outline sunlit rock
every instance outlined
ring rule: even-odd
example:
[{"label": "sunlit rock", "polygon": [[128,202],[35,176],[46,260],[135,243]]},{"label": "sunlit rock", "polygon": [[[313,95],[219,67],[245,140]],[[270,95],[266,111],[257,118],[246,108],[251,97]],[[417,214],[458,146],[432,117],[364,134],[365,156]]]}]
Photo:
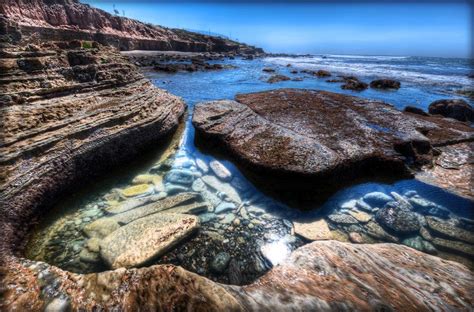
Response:
[{"label": "sunlit rock", "polygon": [[154,258],[158,257],[178,244],[195,231],[199,226],[199,220],[197,216],[164,213],[160,213],[136,220],[122,227],[105,238],[101,243],[100,253],[102,257],[111,268],[130,267],[138,266]]}]

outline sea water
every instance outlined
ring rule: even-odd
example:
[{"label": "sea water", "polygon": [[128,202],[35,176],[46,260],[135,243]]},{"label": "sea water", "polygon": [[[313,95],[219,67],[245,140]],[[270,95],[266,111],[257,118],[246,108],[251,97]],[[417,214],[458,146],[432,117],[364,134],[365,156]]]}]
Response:
[{"label": "sea water", "polygon": [[[455,93],[470,86],[469,61],[461,59],[448,59],[405,57],[327,55],[304,57],[273,57],[250,61],[239,59],[224,61],[237,68],[218,71],[167,74],[150,71],[145,72],[155,85],[183,98],[188,106],[188,113],[180,129],[165,146],[152,148],[150,153],[119,169],[103,179],[66,196],[41,221],[33,233],[26,252],[28,257],[48,262],[70,271],[79,273],[96,272],[109,269],[83,230],[96,220],[110,216],[110,207],[134,199],[123,194],[131,185],[143,183],[144,174],[150,187],[145,193],[137,194],[138,199],[153,195],[171,196],[181,192],[198,192],[209,206],[208,210],[197,213],[201,221],[200,230],[183,243],[148,264],[171,263],[224,283],[245,284],[259,277],[272,267],[284,261],[291,251],[315,238],[307,229],[314,225],[320,230],[315,239],[332,239],[362,243],[388,242],[407,245],[418,250],[472,265],[473,242],[466,238],[466,233],[472,237],[474,227],[473,202],[436,187],[414,180],[404,180],[391,183],[368,181],[342,189],[310,211],[300,211],[265,194],[252,184],[232,161],[196,147],[193,128],[191,121],[194,105],[204,101],[234,98],[236,94],[283,88],[319,89],[385,101],[400,110],[409,105],[426,110],[431,101],[444,98],[463,98]],[[329,70],[334,75],[355,75],[366,82],[376,78],[391,78],[401,81],[401,88],[396,91],[382,91],[370,89],[360,92],[340,89],[340,83],[326,83],[327,78],[319,78],[303,73],[291,74],[294,69]],[[379,209],[405,204],[411,212],[404,218],[420,227],[415,231],[390,228],[376,217]],[[265,81],[273,74],[262,72],[264,67],[270,67],[294,80],[270,84]],[[169,181],[170,171],[193,177],[189,181]],[[209,167],[211,163],[224,167],[229,177],[223,178]]]}]

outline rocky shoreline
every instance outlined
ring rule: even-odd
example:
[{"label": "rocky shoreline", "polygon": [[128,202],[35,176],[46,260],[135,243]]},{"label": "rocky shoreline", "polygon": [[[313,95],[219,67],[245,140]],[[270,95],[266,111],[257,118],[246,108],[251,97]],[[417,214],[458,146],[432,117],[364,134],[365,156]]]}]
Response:
[{"label": "rocky shoreline", "polygon": [[[417,251],[429,247],[425,240],[445,248],[453,248],[445,237],[455,237],[470,247],[472,224],[466,221],[446,222],[447,215],[415,194],[392,195],[381,207],[379,194],[364,197],[343,211],[315,224],[274,219],[251,201],[244,201],[234,189],[242,186],[223,164],[215,160],[208,163],[174,155],[180,166],[172,167],[166,154],[147,174],[135,177],[133,184],[105,195],[104,203],[84,212],[80,222],[65,223],[68,233],[76,238],[82,230],[88,241],[73,251],[80,259],[94,263],[101,257],[111,270],[99,273],[77,274],[43,262],[24,259],[23,249],[27,235],[37,217],[43,215],[60,196],[133,159],[152,147],[162,145],[180,125],[186,106],[182,99],[153,86],[119,49],[155,48],[205,52],[196,59],[221,58],[221,54],[206,54],[213,51],[239,53],[249,59],[261,53],[259,49],[217,38],[161,28],[113,16],[72,0],[42,1],[9,0],[0,6],[0,108],[2,116],[0,151],[0,299],[0,309],[7,311],[57,311],[146,310],[247,311],[307,309],[329,310],[362,310],[377,309],[417,311],[435,308],[447,310],[471,310],[474,304],[472,271],[466,266]],[[200,135],[214,140],[260,173],[302,177],[312,183],[324,178],[335,182],[344,174],[384,170],[391,175],[404,176],[436,161],[443,169],[455,159],[463,174],[460,185],[466,190],[465,180],[472,165],[451,149],[468,151],[472,144],[472,129],[465,123],[435,117],[397,111],[385,103],[318,91],[299,91],[287,89],[237,96],[237,101],[223,101],[197,106],[193,121]],[[295,249],[269,271],[255,281],[239,275],[239,265],[229,258],[235,247],[224,248],[232,234],[242,240],[273,239],[271,235],[263,235],[262,227],[282,230],[284,235],[295,232],[309,240],[319,240],[300,247],[301,241],[290,242]],[[230,267],[226,282],[245,285],[225,285],[170,264],[145,266],[186,239],[197,239],[197,246],[215,245],[223,250],[213,259],[209,269],[215,273]],[[413,248],[387,243],[369,245],[351,228],[349,238],[354,244],[335,241],[334,227],[353,226],[355,220],[376,234],[390,235],[372,224],[372,218],[395,231],[410,233],[429,227],[428,236],[405,243]],[[423,219],[416,216],[410,209],[421,206],[433,215]],[[161,260],[174,262],[183,252],[192,252],[185,246]],[[319,127],[336,129],[333,137],[320,137]],[[446,172],[435,172],[432,177],[449,185]],[[280,245],[261,250],[263,254],[282,253]],[[373,216],[361,210],[361,202],[367,202]],[[333,114],[321,114],[326,105]],[[219,223],[217,232],[208,224]],[[268,226],[262,224],[261,219],[269,219]],[[204,250],[194,251],[202,258]],[[366,161],[372,168],[361,166]]]}]

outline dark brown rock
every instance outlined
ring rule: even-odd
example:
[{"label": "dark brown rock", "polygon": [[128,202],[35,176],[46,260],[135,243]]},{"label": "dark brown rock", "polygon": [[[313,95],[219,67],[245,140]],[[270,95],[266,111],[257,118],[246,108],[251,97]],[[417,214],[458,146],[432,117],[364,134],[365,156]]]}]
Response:
[{"label": "dark brown rock", "polygon": [[404,109],[405,112],[407,112],[424,116],[428,116],[430,115],[421,109],[413,106],[406,106]]},{"label": "dark brown rock", "polygon": [[[344,176],[346,181],[355,178],[372,175],[398,177],[410,174],[406,163],[422,165],[430,162],[433,158],[432,145],[440,146],[473,139],[474,130],[466,125],[434,117],[426,117],[400,112],[388,104],[379,101],[369,100],[329,92],[291,89],[281,89],[272,91],[237,95],[236,101],[220,101],[198,104],[193,115],[193,123],[197,131],[198,138],[203,137],[208,145],[214,142],[225,149],[240,163],[256,172],[260,172],[259,176],[285,175],[282,185],[271,185],[281,192],[306,188],[296,181],[304,181],[309,178],[312,191],[318,181],[322,186],[341,183],[340,176]],[[268,186],[276,182],[266,181]]]},{"label": "dark brown rock", "polygon": [[275,69],[271,68],[266,68],[268,67],[262,69],[263,72],[274,73],[275,71]]},{"label": "dark brown rock", "polygon": [[370,87],[372,88],[379,89],[399,89],[401,84],[400,83],[400,82],[395,80],[389,79],[377,79],[379,80],[374,80],[370,83]]},{"label": "dark brown rock", "polygon": [[435,101],[430,104],[428,109],[430,114],[438,114],[443,116],[455,119],[461,121],[467,121],[474,122],[474,110],[465,100],[459,99],[444,99]]},{"label": "dark brown rock", "polygon": [[330,77],[331,75],[332,74],[328,71],[324,70],[319,70],[316,72],[315,73],[316,76],[321,78],[326,77]]},{"label": "dark brown rock", "polygon": [[341,86],[342,89],[358,91],[362,91],[368,88],[368,84],[360,81],[358,80],[348,79],[344,79],[346,83]]}]

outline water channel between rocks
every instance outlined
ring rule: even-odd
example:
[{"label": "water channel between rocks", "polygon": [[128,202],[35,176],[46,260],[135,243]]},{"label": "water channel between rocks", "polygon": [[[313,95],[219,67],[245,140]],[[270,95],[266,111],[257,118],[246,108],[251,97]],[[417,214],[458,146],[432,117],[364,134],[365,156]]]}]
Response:
[{"label": "water channel between rocks", "polygon": [[[305,212],[292,208],[262,193],[228,160],[220,159],[195,147],[191,119],[193,106],[198,102],[217,99],[232,98],[235,94],[282,87],[316,88],[339,92],[334,86],[312,77],[303,77],[303,81],[289,81],[271,85],[262,81],[262,68],[270,65],[266,60],[247,61],[226,61],[239,68],[225,71],[168,74],[147,73],[156,85],[184,98],[189,108],[185,121],[170,142],[115,172],[103,180],[83,188],[61,200],[41,221],[35,229],[28,244],[26,256],[32,259],[44,261],[70,271],[80,273],[98,272],[110,269],[111,263],[103,260],[109,256],[101,254],[108,235],[146,218],[151,221],[140,224],[142,231],[122,231],[125,239],[133,240],[151,228],[170,225],[163,220],[164,214],[175,213],[199,216],[199,227],[192,225],[185,229],[179,228],[174,231],[187,231],[169,246],[164,246],[157,255],[139,263],[145,265],[172,263],[220,282],[235,284],[248,284],[282,261],[295,249],[311,240],[330,239],[360,243],[390,242],[407,245],[422,251],[464,263],[472,267],[474,252],[474,238],[473,202],[415,180],[404,180],[389,184],[370,182],[354,185],[338,191],[317,209]],[[407,88],[391,93],[370,91],[359,96],[382,99],[401,108],[417,98],[422,108],[426,108],[424,101],[442,97],[435,89],[410,84]],[[393,219],[394,206],[406,208]],[[130,246],[113,246],[115,251],[130,248]],[[116,245],[120,236],[109,244]],[[282,72],[290,70],[280,66]]]}]

